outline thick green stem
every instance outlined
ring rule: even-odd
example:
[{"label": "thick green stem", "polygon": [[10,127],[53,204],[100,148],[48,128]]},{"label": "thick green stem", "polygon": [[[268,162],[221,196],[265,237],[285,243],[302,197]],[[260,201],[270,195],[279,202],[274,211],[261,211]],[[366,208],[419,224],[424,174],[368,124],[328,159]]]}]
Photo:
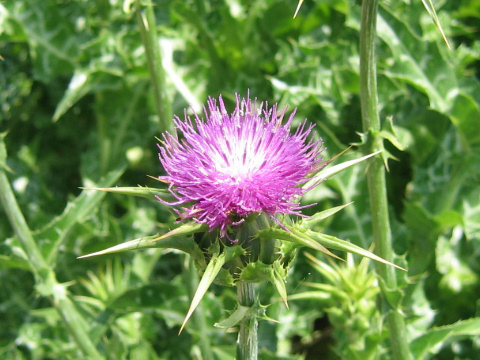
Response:
[{"label": "thick green stem", "polygon": [[255,284],[244,282],[239,282],[237,285],[237,292],[238,302],[240,306],[249,307],[250,310],[243,320],[240,322],[240,326],[237,344],[237,360],[257,360],[258,356],[258,326]]},{"label": "thick green stem", "polygon": [[60,301],[55,297],[61,290],[61,286],[57,281],[53,272],[48,266],[36,244],[15,199],[6,175],[3,170],[0,170],[0,199],[14,230],[21,242],[23,249],[27,253],[33,271],[36,275],[37,283],[37,287],[44,288],[46,293],[51,292],[51,299],[57,310],[64,320],[65,324],[81,350],[88,357],[94,359],[103,359],[103,356],[99,353],[89,337],[83,326],[77,326],[80,318],[86,325],[86,322],[78,312],[68,298],[60,296]]},{"label": "thick green stem", "polygon": [[162,129],[162,131],[173,129],[172,118],[172,108],[166,93],[166,87],[165,74],[162,61],[161,51],[157,35],[157,29],[153,4],[149,1],[144,9],[140,0],[136,0],[136,6],[137,18],[139,23],[142,39],[144,46],[151,79],[157,112]]},{"label": "thick green stem", "polygon": [[0,135],[0,201],[13,229],[21,242],[22,247],[29,259],[32,270],[36,276],[36,282],[37,288],[42,289],[46,294],[50,294],[50,298],[55,307],[64,320],[65,324],[81,350],[85,356],[94,359],[103,359],[103,357],[98,351],[90,339],[85,328],[87,323],[68,298],[64,288],[57,282],[54,272],[47,263],[36,243],[15,198],[4,169],[6,160],[6,152],[2,135]]},{"label": "thick green stem", "polygon": [[[363,0],[362,17],[360,40],[360,73],[363,128],[364,132],[369,134],[370,142],[369,152],[384,151],[383,138],[378,134],[381,128],[377,105],[377,87],[375,50],[376,32],[376,23],[378,4],[378,0]],[[394,257],[389,218],[384,165],[381,157],[377,156],[370,162],[367,175],[375,246],[375,250],[377,254],[388,261],[392,261]],[[411,359],[405,322],[400,312],[387,304],[384,295],[382,308],[387,318],[392,346],[392,355],[394,359],[399,360]],[[377,263],[377,272],[384,282],[387,289],[397,290],[397,281],[395,271],[393,267]]]},{"label": "thick green stem", "polygon": [[29,259],[32,269],[36,275],[43,270],[48,269],[48,266],[36,244],[34,239],[17,203],[4,170],[0,169],[0,199],[5,211],[5,212]]}]

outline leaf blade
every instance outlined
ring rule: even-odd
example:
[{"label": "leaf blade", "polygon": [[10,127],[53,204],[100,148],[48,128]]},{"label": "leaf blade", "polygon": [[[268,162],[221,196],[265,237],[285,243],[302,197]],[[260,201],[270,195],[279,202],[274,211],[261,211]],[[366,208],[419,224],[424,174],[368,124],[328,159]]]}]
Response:
[{"label": "leaf blade", "polygon": [[241,247],[237,246],[226,248],[221,254],[217,253],[213,255],[204,272],[197,288],[184,321],[180,329],[179,334],[182,332],[186,324],[208,289],[214,280],[216,276],[220,271],[225,263],[229,261],[233,258],[243,253],[244,251]]}]

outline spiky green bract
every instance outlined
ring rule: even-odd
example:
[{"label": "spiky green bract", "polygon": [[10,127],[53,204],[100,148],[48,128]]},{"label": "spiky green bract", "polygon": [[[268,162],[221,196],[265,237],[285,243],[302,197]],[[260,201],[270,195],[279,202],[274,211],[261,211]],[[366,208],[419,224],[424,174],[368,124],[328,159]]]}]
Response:
[{"label": "spiky green bract", "polygon": [[298,293],[289,297],[289,301],[309,301],[313,303],[319,303],[328,316],[329,321],[334,325],[335,350],[342,359],[353,359],[374,360],[378,354],[378,348],[387,331],[381,326],[382,317],[376,308],[377,296],[380,290],[375,274],[369,270],[370,259],[364,258],[358,263],[355,262],[352,254],[348,254],[345,262],[338,264],[332,261],[328,263],[317,259],[309,253],[305,253],[311,266],[322,276],[322,283],[303,283],[312,290]]},{"label": "spiky green bract", "polygon": [[108,188],[86,187],[82,187],[82,189],[87,190],[92,190],[101,191],[119,194],[124,195],[128,195],[145,198],[147,199],[151,199],[156,196],[168,197],[169,193],[167,190],[163,189],[152,188],[139,186],[140,187],[112,187]]},{"label": "spiky green bract", "polygon": [[180,329],[181,332],[195,309],[198,305],[210,286],[213,282],[224,265],[227,262],[240,255],[244,254],[244,249],[237,245],[226,248],[221,254],[219,243],[212,244],[213,255],[205,270],[191,304],[186,317]]},{"label": "spiky green bract", "polygon": [[259,232],[258,236],[262,239],[269,240],[267,239],[278,238],[292,242],[299,247],[305,246],[317,250],[321,251],[326,254],[338,258],[337,256],[332,254],[326,249],[338,250],[352,253],[392,266],[402,270],[406,270],[399,266],[383,259],[369,251],[349,242],[342,240],[330,235],[320,233],[305,229],[298,225],[294,225],[289,228],[272,228],[263,230]]},{"label": "spiky green bract", "polygon": [[179,250],[189,254],[197,259],[202,257],[202,253],[192,238],[187,236],[199,232],[206,230],[206,226],[195,222],[191,222],[182,225],[179,227],[163,235],[148,236],[126,242],[120,244],[91,254],[81,256],[78,258],[84,258],[121,252],[146,248],[170,248]]}]

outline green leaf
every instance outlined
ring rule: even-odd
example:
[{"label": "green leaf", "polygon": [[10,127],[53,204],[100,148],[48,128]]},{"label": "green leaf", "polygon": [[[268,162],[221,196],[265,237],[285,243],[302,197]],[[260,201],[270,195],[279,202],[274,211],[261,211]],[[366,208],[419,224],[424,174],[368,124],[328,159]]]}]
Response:
[{"label": "green leaf", "polygon": [[83,71],[77,71],[72,77],[69,84],[68,88],[59,104],[58,104],[53,117],[53,121],[55,122],[69,109],[77,102],[87,94],[91,89],[91,85],[89,81],[88,82],[89,78],[87,73]]},{"label": "green leaf", "polygon": [[304,252],[305,257],[307,257],[311,266],[317,271],[326,279],[332,283],[332,284],[339,283],[341,279],[338,268],[333,263],[333,267],[329,265],[325,262],[318,259],[309,253],[308,252]]},{"label": "green leaf", "polygon": [[[235,285],[235,279],[228,269],[228,265],[227,264],[226,268],[222,268],[217,275],[214,281],[214,283],[218,285],[230,287]],[[201,263],[198,267],[198,261],[197,263],[197,267],[201,268],[199,269],[204,269],[206,265],[202,264]]]},{"label": "green leaf", "polygon": [[11,268],[19,269],[28,270],[32,271],[33,270],[30,265],[29,261],[27,259],[23,259],[16,256],[9,256],[1,255],[0,253],[0,269],[13,269]]},{"label": "green leaf", "polygon": [[317,290],[321,293],[330,294],[333,298],[335,300],[339,302],[349,303],[347,302],[351,300],[350,294],[349,294],[342,289],[338,288],[338,284],[330,285],[332,284],[316,283],[304,282],[304,285],[309,286]]},{"label": "green leaf", "polygon": [[273,263],[273,276],[271,280],[282,300],[288,309],[287,294],[286,283],[285,283],[288,273],[287,269],[284,268],[281,262],[278,260]]},{"label": "green leaf", "polygon": [[[465,234],[467,239],[471,240],[475,239],[480,240],[480,204],[478,201],[478,189],[467,196],[464,197],[462,206],[463,210],[462,212],[465,214]],[[480,241],[477,242],[480,243]]]},{"label": "green leaf", "polygon": [[480,317],[476,317],[467,320],[461,321],[445,326],[429,329],[427,333],[415,339],[410,345],[411,351],[415,359],[422,360],[430,353],[434,353],[435,348],[449,340],[456,337],[471,337],[480,335]]},{"label": "green leaf", "polygon": [[217,252],[213,254],[213,255],[209,262],[201,279],[197,289],[193,298],[189,309],[184,321],[180,329],[179,333],[181,333],[186,324],[208,289],[221,269],[224,264],[229,261],[236,257],[241,255],[245,252],[240,246],[226,247],[220,255],[218,252],[218,243],[217,245]]},{"label": "green leaf", "polygon": [[403,293],[398,287],[394,288],[388,287],[386,283],[382,278],[378,277],[379,283],[380,288],[382,289],[382,293],[386,300],[389,306],[397,311],[401,311],[401,303],[404,295]]},{"label": "green leaf", "polygon": [[402,151],[404,151],[407,147],[407,145],[403,143],[402,142],[398,137],[395,129],[393,123],[393,117],[389,117],[383,122],[382,126],[382,130],[380,132],[380,136],[389,141],[396,148]]},{"label": "green leaf", "polygon": [[70,80],[68,87],[62,98],[57,105],[53,117],[53,122],[57,121],[71,108],[90,92],[95,92],[104,91],[107,89],[115,89],[118,87],[119,81],[124,75],[123,71],[115,68],[104,63],[99,63],[86,70],[82,69],[77,69]]},{"label": "green leaf", "polygon": [[234,360],[236,359],[234,349],[234,347],[233,346],[230,352],[228,347],[226,348],[222,348],[218,346],[216,346],[212,349],[215,354],[217,359],[228,360]]},{"label": "green leaf", "polygon": [[288,296],[288,300],[312,300],[324,302],[326,304],[330,304],[330,302],[332,298],[331,294],[326,292],[320,291],[306,291],[304,292]]},{"label": "green leaf", "polygon": [[80,52],[80,34],[76,34],[70,23],[68,18],[64,12],[68,11],[65,7],[51,6],[51,2],[24,1],[26,2],[13,2],[17,6],[12,6],[10,15],[21,23],[27,36],[26,38],[31,48],[32,59],[35,71],[35,76],[43,81],[47,81],[53,77],[71,72],[75,66],[76,60]]},{"label": "green leaf", "polygon": [[428,269],[434,255],[433,249],[435,248],[438,237],[442,232],[441,224],[438,223],[427,211],[420,203],[405,202],[405,207],[404,218],[412,238],[412,242],[409,253],[409,272],[413,275],[419,275]]},{"label": "green leaf", "polygon": [[287,270],[283,266],[281,260],[277,260],[270,264],[266,264],[260,261],[257,261],[253,263],[248,263],[242,270],[239,277],[239,281],[251,282],[256,283],[264,281],[270,281],[274,286],[288,309],[287,296],[287,292],[285,282],[287,275]]},{"label": "green leaf", "polygon": [[[456,81],[451,65],[445,61],[438,52],[438,47],[434,44],[429,47],[430,52],[435,51],[435,54],[429,53],[441,68],[434,68],[435,64],[432,61],[427,69],[423,67],[416,57],[425,52],[425,50],[417,49],[418,53],[414,53],[410,51],[412,45],[416,44],[420,48],[419,40],[409,33],[406,25],[397,21],[393,14],[387,14],[383,16],[379,14],[378,19],[378,35],[389,47],[393,54],[395,61],[393,65],[386,70],[387,74],[410,83],[425,92],[429,98],[433,108],[443,112],[447,111],[451,105],[447,95],[449,89]],[[406,35],[402,39],[400,35]],[[400,33],[397,27],[401,28]],[[406,48],[408,44],[410,48]]]},{"label": "green leaf", "polygon": [[471,96],[464,94],[458,94],[455,98],[450,112],[450,116],[453,123],[459,130],[465,143],[471,146],[480,144],[480,110],[478,101],[476,101]]},{"label": "green leaf", "polygon": [[269,281],[272,277],[273,268],[272,265],[266,264],[260,261],[251,262],[246,265],[242,270],[238,279],[245,282],[257,283],[265,281]]},{"label": "green leaf", "polygon": [[250,312],[255,309],[251,307],[247,307],[240,305],[238,305],[237,309],[226,319],[223,320],[218,323],[214,324],[214,326],[219,328],[226,329],[231,328],[235,326],[243,320],[248,314]]}]

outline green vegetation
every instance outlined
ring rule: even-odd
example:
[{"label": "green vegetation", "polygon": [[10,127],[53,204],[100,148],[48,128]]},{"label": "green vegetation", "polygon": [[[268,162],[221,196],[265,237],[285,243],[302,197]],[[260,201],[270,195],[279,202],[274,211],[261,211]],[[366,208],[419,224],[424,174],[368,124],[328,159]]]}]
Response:
[{"label": "green vegetation", "polygon": [[[172,113],[183,117],[184,109],[201,114],[207,97],[222,94],[230,110],[235,102],[235,93],[297,109],[296,126],[305,118],[316,124],[315,136],[324,138],[327,159],[356,144],[333,164],[361,157],[372,150],[372,135],[362,128],[360,58],[361,1],[315,0],[303,2],[294,20],[297,2],[278,0],[159,1],[24,0],[0,2],[0,343],[0,359],[234,359],[237,333],[228,329],[243,308],[236,309],[236,288],[212,284],[180,334],[200,279],[193,263],[204,256],[187,256],[176,250],[146,249],[81,259],[76,258],[132,240],[167,232],[176,227],[176,215],[154,197],[166,186],[151,178],[162,174],[155,137],[172,127]],[[409,351],[414,359],[475,360],[480,350],[480,88],[480,8],[476,0],[409,1],[379,1],[376,45],[379,127],[373,137],[383,138],[387,197],[394,258],[388,259],[409,272],[396,271],[396,287],[376,276],[383,271],[369,260],[350,254],[345,263],[312,250],[299,253],[290,271],[286,285],[289,309],[271,283],[257,285],[265,314],[258,327],[259,359],[392,359],[392,344],[385,314],[395,307],[405,322]],[[320,224],[312,218],[313,229],[375,252],[366,162],[344,170],[308,193],[301,202],[316,205],[303,211],[309,215],[354,202]],[[81,189],[85,187],[131,187],[144,186],[141,198]],[[301,221],[292,236],[302,236]],[[318,236],[325,246],[331,238]]]}]

